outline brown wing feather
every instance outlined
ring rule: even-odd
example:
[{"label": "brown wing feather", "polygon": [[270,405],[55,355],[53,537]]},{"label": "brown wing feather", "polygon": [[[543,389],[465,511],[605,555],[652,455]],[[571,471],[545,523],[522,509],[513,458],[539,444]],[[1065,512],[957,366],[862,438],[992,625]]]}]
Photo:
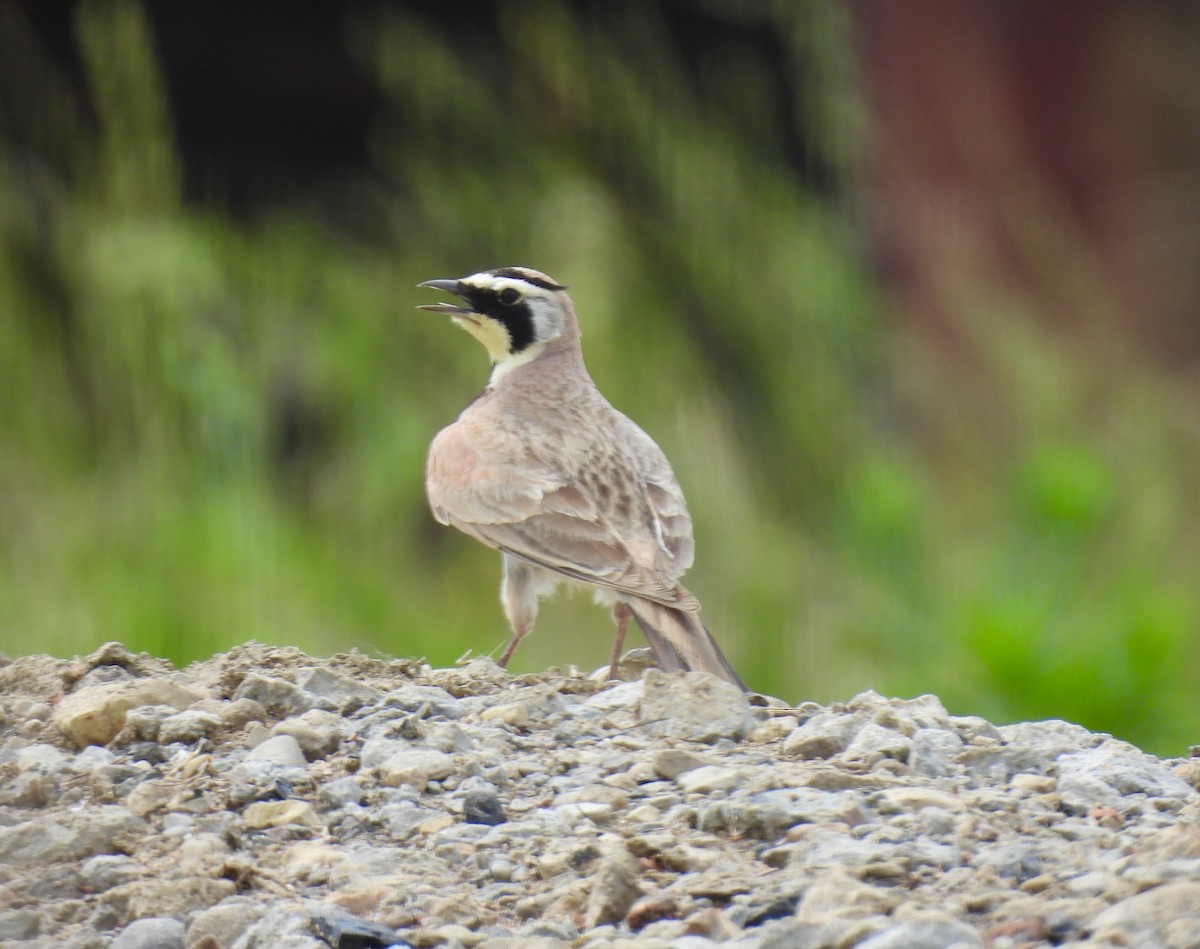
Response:
[{"label": "brown wing feather", "polygon": [[[492,546],[566,576],[686,610],[698,610],[698,601],[677,582],[692,560],[691,524],[685,503],[664,456],[648,436],[622,416],[618,418],[632,428],[618,434],[637,456],[612,458],[602,445],[592,452],[570,451],[541,454],[513,432],[496,432],[494,420],[477,426],[466,412],[458,422],[439,433],[431,446],[427,474],[428,497],[435,517]],[[589,473],[610,472],[629,481],[634,471],[640,474],[636,487],[598,483]],[[562,462],[571,458],[580,467],[579,474],[568,470]]]}]

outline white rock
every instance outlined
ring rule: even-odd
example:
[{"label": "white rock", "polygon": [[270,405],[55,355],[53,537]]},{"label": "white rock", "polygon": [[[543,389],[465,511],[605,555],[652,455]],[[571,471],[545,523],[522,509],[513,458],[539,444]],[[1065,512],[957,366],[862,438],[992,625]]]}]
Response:
[{"label": "white rock", "polygon": [[676,784],[686,793],[708,793],[719,790],[727,791],[737,787],[742,783],[739,772],[734,769],[715,765],[707,765],[683,772],[676,779]]},{"label": "white rock", "polygon": [[857,945],[856,949],[983,949],[984,943],[976,930],[969,925],[939,914],[939,918],[907,921],[869,938]]},{"label": "white rock", "polygon": [[629,710],[636,708],[643,696],[645,688],[644,680],[620,683],[596,693],[585,700],[587,706],[604,711]]},{"label": "white rock", "polygon": [[964,805],[961,798],[954,794],[934,788],[918,786],[887,788],[879,793],[880,807],[882,814],[899,810],[918,811],[924,808],[935,807],[950,811],[963,811]]},{"label": "white rock", "polygon": [[520,702],[497,705],[484,710],[480,715],[482,721],[499,721],[515,727],[524,727],[528,725],[530,718],[528,706]]},{"label": "white rock", "polygon": [[863,726],[843,753],[846,759],[850,760],[871,762],[885,758],[891,758],[906,762],[912,747],[912,739],[898,731],[870,722]]},{"label": "white rock", "polygon": [[107,745],[124,726],[126,714],[132,709],[149,705],[169,705],[180,712],[205,696],[203,691],[168,678],[148,678],[129,681],[92,685],[66,696],[59,705],[53,717],[53,723],[80,748],[92,744]]},{"label": "white rock", "polygon": [[954,758],[963,750],[964,741],[953,731],[931,728],[922,728],[915,732],[911,739],[913,743],[909,755],[909,765],[914,773],[930,777],[938,777],[950,774],[954,768]]},{"label": "white rock", "polygon": [[[1120,945],[1129,945],[1131,939],[1137,940],[1136,945],[1173,945],[1167,941],[1167,929],[1180,920],[1195,920],[1200,917],[1200,881],[1187,881],[1165,884],[1130,897],[1110,907],[1096,916],[1090,927],[1097,941],[1106,941]],[[1198,944],[1178,942],[1174,945],[1193,946]]]},{"label": "white rock", "polygon": [[1194,790],[1159,760],[1123,743],[1109,742],[1088,751],[1062,755],[1057,762],[1059,773],[1058,790],[1067,806],[1076,810],[1085,811],[1096,805],[1121,806],[1126,795],[1144,794],[1150,797],[1173,799],[1182,803],[1195,795]]},{"label": "white rock", "polygon": [[355,709],[378,702],[382,695],[375,689],[346,674],[324,667],[311,667],[298,671],[296,683],[300,688],[330,701],[343,709]]},{"label": "white rock", "polygon": [[861,716],[828,710],[816,714],[791,732],[784,741],[783,750],[785,754],[806,759],[832,758],[847,748],[864,721]]},{"label": "white rock", "polygon": [[256,747],[249,751],[246,757],[248,761],[258,761],[269,762],[289,767],[307,767],[307,761],[298,741],[290,735],[277,735],[264,741]]},{"label": "white rock", "polygon": [[323,826],[312,805],[305,801],[293,800],[283,801],[259,801],[248,805],[243,813],[244,824],[249,829],[263,829],[288,825],[292,824],[316,828]]},{"label": "white rock", "polygon": [[379,778],[386,786],[397,787],[405,785],[424,790],[429,781],[442,780],[456,771],[455,756],[434,749],[408,748],[392,756],[378,766]]},{"label": "white rock", "polygon": [[19,749],[16,754],[16,762],[19,769],[23,771],[35,770],[46,771],[56,771],[62,768],[67,757],[55,746],[43,743],[34,743]]},{"label": "white rock", "polygon": [[289,735],[297,741],[306,759],[311,761],[327,757],[339,748],[341,740],[340,729],[343,721],[342,717],[326,710],[312,709],[298,716],[286,719],[276,724],[272,730],[273,735]]},{"label": "white rock", "polygon": [[163,719],[159,726],[158,741],[165,745],[176,742],[193,743],[217,731],[223,723],[217,714],[193,709],[189,709]]},{"label": "white rock", "polygon": [[754,725],[747,696],[739,688],[712,674],[700,672],[668,673],[650,668],[644,678],[645,689],[638,710],[638,718],[648,733],[711,743],[723,738],[742,739]]}]

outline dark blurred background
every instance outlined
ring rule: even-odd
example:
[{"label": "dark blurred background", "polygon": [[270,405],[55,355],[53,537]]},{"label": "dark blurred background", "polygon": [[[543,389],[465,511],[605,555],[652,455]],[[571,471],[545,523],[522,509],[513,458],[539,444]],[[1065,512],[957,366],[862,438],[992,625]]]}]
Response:
[{"label": "dark blurred background", "polygon": [[[487,380],[486,354],[468,337],[413,305],[431,300],[415,283],[513,263],[533,266],[572,286],[590,368],[602,390],[664,445],[694,508],[699,559],[687,582],[706,604],[705,618],[751,685],[793,701],[936,691],[956,714],[1068,718],[1173,755],[1199,739],[1200,502],[1200,8],[1182,0],[896,0],[420,2],[8,0],[0,15],[0,651],[72,655],[114,638],[184,663],[251,638],[325,654],[351,647],[445,663],[504,642],[497,555],[431,520],[422,492],[425,447]],[[602,664],[611,641],[607,616],[579,597],[549,603],[513,668]]]}]

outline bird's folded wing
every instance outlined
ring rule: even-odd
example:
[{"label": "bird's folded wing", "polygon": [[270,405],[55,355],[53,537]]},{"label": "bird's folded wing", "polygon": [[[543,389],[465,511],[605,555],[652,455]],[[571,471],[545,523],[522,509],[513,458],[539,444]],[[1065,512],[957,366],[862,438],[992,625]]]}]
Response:
[{"label": "bird's folded wing", "polygon": [[464,431],[455,425],[439,434],[431,448],[426,482],[430,505],[437,520],[457,528],[488,545],[570,577],[690,611],[700,608],[694,597],[679,585],[679,578],[692,563],[691,523],[683,497],[660,450],[635,428],[648,445],[632,467],[645,473],[638,487],[613,485],[589,488],[586,479],[573,476],[545,455],[514,460],[509,446],[491,429]]},{"label": "bird's folded wing", "polygon": [[517,491],[477,483],[471,491],[463,493],[440,491],[430,498],[436,519],[459,529],[486,544],[576,580],[596,584],[687,610],[700,608],[694,597],[678,584],[678,571],[661,572],[653,566],[663,557],[654,538],[626,538],[577,486],[567,485],[542,491],[540,499],[532,494],[528,482]]}]

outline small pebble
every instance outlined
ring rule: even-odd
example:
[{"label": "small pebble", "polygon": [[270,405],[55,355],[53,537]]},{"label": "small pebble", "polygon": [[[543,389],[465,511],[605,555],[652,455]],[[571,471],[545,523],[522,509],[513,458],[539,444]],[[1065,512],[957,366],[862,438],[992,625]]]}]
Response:
[{"label": "small pebble", "polygon": [[470,792],[463,799],[463,820],[468,823],[494,826],[505,822],[507,818],[503,804],[496,795],[485,792]]}]

